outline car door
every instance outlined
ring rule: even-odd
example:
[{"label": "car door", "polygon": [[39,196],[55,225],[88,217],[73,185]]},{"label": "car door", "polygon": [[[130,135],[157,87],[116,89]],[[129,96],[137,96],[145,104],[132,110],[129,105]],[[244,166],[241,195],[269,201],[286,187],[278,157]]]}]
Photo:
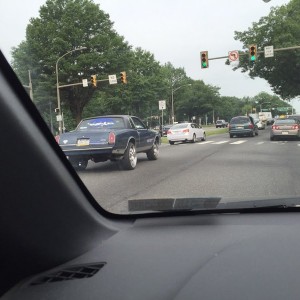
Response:
[{"label": "car door", "polygon": [[204,129],[200,128],[200,126],[196,124],[191,124],[193,125],[193,129],[195,132],[197,140],[202,139],[203,137],[203,130]]},{"label": "car door", "polygon": [[152,132],[148,130],[148,129],[142,121],[137,117],[131,117],[132,123],[133,121],[134,126],[138,133],[139,137],[139,142],[137,146],[136,144],[137,151],[141,151],[149,149],[153,143],[154,136],[152,136]]}]

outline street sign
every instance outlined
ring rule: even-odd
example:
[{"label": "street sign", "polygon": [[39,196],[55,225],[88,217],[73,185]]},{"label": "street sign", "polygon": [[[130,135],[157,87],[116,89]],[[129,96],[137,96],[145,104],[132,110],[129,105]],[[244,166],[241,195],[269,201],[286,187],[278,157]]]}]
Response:
[{"label": "street sign", "polygon": [[239,60],[239,52],[236,50],[232,51],[231,50],[228,54],[228,59],[231,61],[235,61]]},{"label": "street sign", "polygon": [[166,109],[166,101],[164,100],[160,100],[159,103],[159,110],[163,110]]},{"label": "street sign", "polygon": [[88,80],[86,79],[82,79],[82,83],[83,87],[88,87]]},{"label": "street sign", "polygon": [[276,110],[279,111],[285,111],[285,112],[291,109],[291,107],[277,107]]},{"label": "street sign", "polygon": [[110,75],[108,76],[109,80],[109,84],[117,84],[117,78],[115,74],[114,75]]},{"label": "street sign", "polygon": [[274,51],[273,46],[265,46],[264,49],[264,54],[265,58],[272,57],[274,57]]}]

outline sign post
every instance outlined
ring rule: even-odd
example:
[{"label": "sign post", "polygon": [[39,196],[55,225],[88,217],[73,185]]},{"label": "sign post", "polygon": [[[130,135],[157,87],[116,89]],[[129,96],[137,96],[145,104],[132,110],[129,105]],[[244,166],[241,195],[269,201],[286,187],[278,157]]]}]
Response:
[{"label": "sign post", "polygon": [[161,129],[161,133],[163,136],[163,112],[165,108],[166,110],[166,100],[159,100],[159,110],[163,111],[162,112],[162,116]]}]

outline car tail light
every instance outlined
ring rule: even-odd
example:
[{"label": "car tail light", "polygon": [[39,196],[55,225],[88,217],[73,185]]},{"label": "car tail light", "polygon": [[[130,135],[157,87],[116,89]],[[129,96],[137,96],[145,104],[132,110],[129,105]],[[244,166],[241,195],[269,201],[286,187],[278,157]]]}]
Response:
[{"label": "car tail light", "polygon": [[232,128],[231,124],[229,124],[228,127],[230,130]]},{"label": "car tail light", "polygon": [[167,134],[171,134],[171,130],[169,130],[168,129]]},{"label": "car tail light", "polygon": [[293,125],[292,129],[299,129],[299,125],[295,124],[297,125]]},{"label": "car tail light", "polygon": [[57,134],[55,137],[56,142],[59,144],[60,138],[59,134],[58,136]]},{"label": "car tail light", "polygon": [[249,128],[252,129],[254,128],[254,126],[251,122],[251,124],[249,124]]},{"label": "car tail light", "polygon": [[188,133],[189,131],[189,129],[185,129],[181,131],[184,133]]},{"label": "car tail light", "polygon": [[275,130],[273,129],[278,130],[279,130],[279,126],[275,125],[272,125],[272,130]]},{"label": "car tail light", "polygon": [[109,144],[114,144],[115,142],[115,133],[114,132],[110,132],[109,134],[108,141]]}]

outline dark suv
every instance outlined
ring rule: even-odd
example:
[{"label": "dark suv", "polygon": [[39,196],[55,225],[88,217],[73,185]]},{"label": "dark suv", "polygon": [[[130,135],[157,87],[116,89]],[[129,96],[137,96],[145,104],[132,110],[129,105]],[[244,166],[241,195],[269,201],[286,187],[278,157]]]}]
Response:
[{"label": "dark suv", "polygon": [[248,116],[238,116],[232,118],[229,124],[229,135],[231,139],[234,136],[249,136],[253,137],[258,134],[258,128],[254,121],[252,117]]}]

